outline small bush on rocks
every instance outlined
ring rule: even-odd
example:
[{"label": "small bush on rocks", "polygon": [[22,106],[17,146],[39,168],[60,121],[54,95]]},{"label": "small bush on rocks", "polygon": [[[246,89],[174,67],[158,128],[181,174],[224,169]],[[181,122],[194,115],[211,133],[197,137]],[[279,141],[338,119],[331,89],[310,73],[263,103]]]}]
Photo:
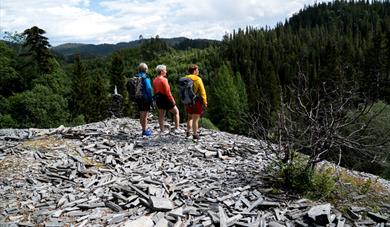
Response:
[{"label": "small bush on rocks", "polygon": [[325,197],[331,193],[334,190],[336,181],[335,177],[333,177],[331,171],[328,169],[324,171],[320,172],[312,169],[308,167],[308,160],[302,157],[298,157],[291,162],[281,165],[280,173],[283,184],[287,187],[314,199]]}]

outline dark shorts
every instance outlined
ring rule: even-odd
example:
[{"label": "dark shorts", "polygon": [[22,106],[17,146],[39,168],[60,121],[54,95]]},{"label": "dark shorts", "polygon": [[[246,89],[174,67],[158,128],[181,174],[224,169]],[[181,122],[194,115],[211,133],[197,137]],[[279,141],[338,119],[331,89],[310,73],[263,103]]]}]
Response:
[{"label": "dark shorts", "polygon": [[144,100],[136,100],[137,105],[138,107],[138,111],[150,111],[150,110],[152,103],[153,102],[148,102]]},{"label": "dark shorts", "polygon": [[203,113],[205,109],[203,103],[204,102],[200,99],[196,99],[194,104],[190,105],[185,105],[185,109],[188,114],[201,114],[199,115],[203,114]]},{"label": "dark shorts", "polygon": [[166,95],[160,94],[156,94],[155,98],[158,109],[170,110],[175,107],[175,104],[170,100],[169,99]]}]

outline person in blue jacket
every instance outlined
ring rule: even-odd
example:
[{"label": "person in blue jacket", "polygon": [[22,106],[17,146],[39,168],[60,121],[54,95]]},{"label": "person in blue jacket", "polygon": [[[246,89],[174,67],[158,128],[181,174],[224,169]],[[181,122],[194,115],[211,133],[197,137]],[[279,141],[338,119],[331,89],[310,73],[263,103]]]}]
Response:
[{"label": "person in blue jacket", "polygon": [[136,100],[137,105],[140,113],[140,122],[142,129],[142,135],[145,136],[151,136],[152,134],[152,130],[148,128],[147,129],[148,114],[150,110],[151,106],[153,102],[153,91],[150,78],[147,74],[148,70],[148,66],[144,63],[140,63],[138,67],[138,73],[134,76],[138,77],[142,77],[143,79],[143,83],[142,90],[143,98],[141,99]]}]

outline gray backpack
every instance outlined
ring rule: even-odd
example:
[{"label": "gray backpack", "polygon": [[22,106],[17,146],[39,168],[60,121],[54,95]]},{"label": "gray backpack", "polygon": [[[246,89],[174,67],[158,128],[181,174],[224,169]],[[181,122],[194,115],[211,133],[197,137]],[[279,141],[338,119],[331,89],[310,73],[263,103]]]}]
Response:
[{"label": "gray backpack", "polygon": [[140,100],[143,99],[143,91],[142,93],[143,87],[143,78],[141,77],[131,77],[133,78],[129,78],[127,85],[127,90],[129,95],[129,99],[132,101]]},{"label": "gray backpack", "polygon": [[196,96],[196,95],[193,88],[193,83],[192,79],[185,77],[183,77],[179,79],[180,97],[183,104],[188,105],[194,104]]}]

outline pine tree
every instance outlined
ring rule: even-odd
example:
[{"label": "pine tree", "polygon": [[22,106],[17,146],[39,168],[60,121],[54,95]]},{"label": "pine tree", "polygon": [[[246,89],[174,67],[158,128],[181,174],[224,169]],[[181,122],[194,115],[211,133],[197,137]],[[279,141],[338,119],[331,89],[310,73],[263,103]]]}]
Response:
[{"label": "pine tree", "polygon": [[[335,85],[339,85],[344,82],[342,75],[342,69],[340,56],[340,51],[336,43],[333,43],[333,42],[329,40],[321,51],[320,56],[319,81],[316,81],[315,86],[322,86],[322,83],[325,82],[327,83],[327,86],[331,87]],[[303,72],[306,73],[308,72]]]},{"label": "pine tree", "polygon": [[80,55],[76,55],[74,64],[73,68],[72,81],[72,90],[70,104],[70,110],[72,113],[73,118],[80,117],[78,116],[83,114],[88,123],[89,119],[87,115],[91,99],[90,88],[90,81],[88,77],[86,72],[85,67],[81,61]]},{"label": "pine tree", "polygon": [[143,41],[141,46],[142,54],[142,58],[145,60],[151,60],[156,59],[162,54],[170,53],[172,50],[172,49],[166,42],[161,39],[160,39],[158,35],[156,35],[156,37],[149,40],[145,40]]},{"label": "pine tree", "polygon": [[245,91],[242,80],[238,77],[234,78],[232,70],[226,65],[222,65],[219,69],[213,83],[214,85],[211,89],[211,98],[210,103],[214,103],[210,108],[210,115],[214,123],[222,130],[233,132],[242,132],[244,131],[242,119],[247,112],[247,107],[245,97]]},{"label": "pine tree", "polygon": [[110,74],[111,80],[109,93],[113,93],[116,85],[116,87],[118,92],[120,94],[126,99],[127,95],[127,91],[125,86],[126,80],[124,72],[124,67],[122,58],[118,54],[114,54],[111,63]]},{"label": "pine tree", "polygon": [[271,99],[272,106],[274,111],[278,111],[281,103],[280,104],[281,89],[279,79],[277,75],[275,74],[274,70],[270,70],[269,79],[269,84]]},{"label": "pine tree", "polygon": [[[131,115],[132,109],[131,101],[130,103],[128,97],[128,92],[126,86],[126,80],[127,82],[126,74],[129,74],[129,72],[126,72],[123,60],[121,56],[118,53],[113,56],[111,63],[110,74],[111,78],[110,87],[109,93],[113,95],[115,87],[116,86],[118,92],[122,97],[122,103],[123,103],[121,112],[125,114],[126,115]],[[130,77],[134,75],[128,75]]]},{"label": "pine tree", "polygon": [[92,83],[91,84],[91,101],[88,116],[88,120],[93,122],[102,120],[107,116],[108,108],[108,100],[109,94],[106,89],[105,84],[105,82],[102,77],[100,72],[96,72],[96,76]]},{"label": "pine tree", "polygon": [[372,46],[368,50],[366,55],[365,66],[365,71],[366,73],[361,80],[363,81],[362,85],[363,90],[368,92],[369,97],[373,99],[379,99],[383,94],[383,87],[386,75],[387,74],[386,69],[386,63],[385,44],[384,35],[381,33],[376,33],[372,39]]},{"label": "pine tree", "polygon": [[22,68],[28,67],[29,69],[34,68],[40,73],[48,73],[52,70],[52,65],[51,60],[52,62],[53,57],[49,51],[50,44],[47,37],[43,36],[46,32],[42,29],[41,29],[35,26],[25,30],[22,35],[26,37],[26,39],[23,45],[24,51],[20,55],[25,59],[25,63]]},{"label": "pine tree", "polygon": [[246,127],[245,126],[245,122],[247,122],[247,115],[249,114],[248,95],[246,91],[246,86],[240,74],[238,72],[234,78],[234,82],[239,100],[239,104],[240,104],[238,108],[241,115],[239,116],[241,117],[240,126],[237,130],[238,133],[243,134],[247,133]]},{"label": "pine tree", "polygon": [[386,36],[386,40],[385,57],[385,78],[383,84],[383,100],[385,100],[389,105],[390,103],[390,27],[388,32],[387,30]]}]

